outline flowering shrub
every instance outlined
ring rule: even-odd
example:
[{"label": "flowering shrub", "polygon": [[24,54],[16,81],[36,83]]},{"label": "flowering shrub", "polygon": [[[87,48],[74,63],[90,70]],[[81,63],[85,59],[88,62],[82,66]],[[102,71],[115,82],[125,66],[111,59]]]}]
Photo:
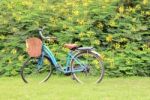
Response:
[{"label": "flowering shrub", "polygon": [[27,0],[23,1],[19,0],[0,0],[0,39],[1,43],[0,48],[0,74],[8,76],[14,75],[18,75],[20,67],[27,57],[25,50],[25,39],[31,36],[38,36],[38,32],[37,30],[39,27],[46,26],[45,33],[48,33],[45,35],[56,36],[58,39],[58,41],[54,41],[47,43],[51,49],[55,54],[61,64],[64,64],[64,57],[68,50],[67,48],[62,48],[63,44],[67,42],[76,43],[79,45],[88,46],[94,46],[97,50],[102,56],[105,65],[106,71],[106,75],[114,77],[128,75],[126,76],[135,75],[146,76],[150,76],[150,35],[149,37],[150,29],[150,12],[149,8],[150,4],[147,0],[120,0],[120,2],[117,0]]}]

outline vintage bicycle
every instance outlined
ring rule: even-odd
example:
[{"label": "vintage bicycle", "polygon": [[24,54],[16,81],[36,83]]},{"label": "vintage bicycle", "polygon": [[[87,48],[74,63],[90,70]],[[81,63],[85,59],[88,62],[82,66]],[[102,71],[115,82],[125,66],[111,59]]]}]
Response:
[{"label": "vintage bicycle", "polygon": [[65,44],[64,47],[70,49],[70,50],[67,55],[66,60],[66,65],[63,67],[60,65],[52,52],[46,45],[45,40],[55,39],[53,38],[55,37],[47,37],[43,36],[43,29],[39,29],[39,33],[40,39],[38,38],[33,37],[26,40],[26,44],[28,53],[30,57],[26,60],[21,68],[20,72],[22,78],[25,83],[36,82],[41,82],[39,83],[45,82],[49,79],[54,69],[58,71],[62,72],[65,74],[71,74],[73,80],[75,80],[80,83],[100,83],[102,80],[104,75],[104,71],[103,62],[101,57],[99,53],[97,53],[93,47],[81,47],[76,44]]}]

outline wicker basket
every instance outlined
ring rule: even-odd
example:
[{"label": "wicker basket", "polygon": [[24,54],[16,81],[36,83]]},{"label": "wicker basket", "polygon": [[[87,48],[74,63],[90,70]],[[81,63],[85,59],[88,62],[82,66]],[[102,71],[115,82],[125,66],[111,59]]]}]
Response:
[{"label": "wicker basket", "polygon": [[30,57],[39,57],[41,54],[42,46],[42,42],[39,38],[33,37],[34,38],[30,38],[26,40],[26,49]]}]

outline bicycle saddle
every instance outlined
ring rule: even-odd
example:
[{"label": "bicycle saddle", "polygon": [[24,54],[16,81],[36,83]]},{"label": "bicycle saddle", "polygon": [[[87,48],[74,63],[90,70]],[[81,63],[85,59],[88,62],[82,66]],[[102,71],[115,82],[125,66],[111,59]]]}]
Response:
[{"label": "bicycle saddle", "polygon": [[74,49],[78,48],[77,44],[64,44],[64,47],[67,48],[71,50],[76,50]]}]

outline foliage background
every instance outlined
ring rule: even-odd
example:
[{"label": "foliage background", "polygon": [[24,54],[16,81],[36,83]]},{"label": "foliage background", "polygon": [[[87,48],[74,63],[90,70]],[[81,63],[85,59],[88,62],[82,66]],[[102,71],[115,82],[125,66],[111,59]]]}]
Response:
[{"label": "foliage background", "polygon": [[45,26],[47,27],[45,31],[46,35],[56,36],[58,39],[58,41],[53,41],[47,44],[54,53],[62,65],[65,62],[64,57],[68,50],[62,47],[64,43],[68,42],[86,46],[94,46],[101,55],[104,61],[106,71],[105,75],[113,77],[126,76],[150,76],[150,18],[150,2],[147,0],[73,0],[24,0],[1,0],[0,3],[0,75],[9,76],[14,76],[18,74],[20,67],[24,61],[27,57],[25,50],[25,39],[29,37],[38,35],[37,29],[40,27]]}]

